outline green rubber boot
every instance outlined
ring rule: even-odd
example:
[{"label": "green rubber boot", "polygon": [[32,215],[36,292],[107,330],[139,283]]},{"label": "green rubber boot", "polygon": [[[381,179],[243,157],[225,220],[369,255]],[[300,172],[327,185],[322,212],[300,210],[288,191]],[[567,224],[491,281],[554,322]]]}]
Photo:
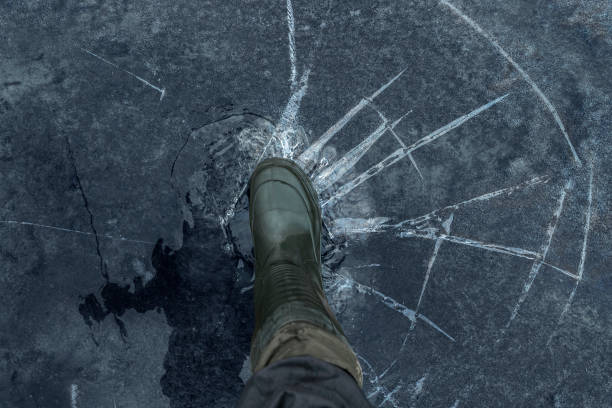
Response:
[{"label": "green rubber boot", "polygon": [[317,194],[308,177],[296,163],[283,158],[271,158],[260,163],[252,174],[249,185],[249,215],[255,253],[255,326],[251,349],[251,362],[254,372],[281,358],[303,355],[310,355],[337,365],[347,370],[361,386],[361,368],[325,298],[322,285],[320,250],[321,212]]}]

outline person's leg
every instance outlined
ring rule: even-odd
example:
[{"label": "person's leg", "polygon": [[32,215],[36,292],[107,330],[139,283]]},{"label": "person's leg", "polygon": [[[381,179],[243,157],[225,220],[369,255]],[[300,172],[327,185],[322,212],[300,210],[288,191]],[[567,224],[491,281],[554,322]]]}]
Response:
[{"label": "person's leg", "polygon": [[242,394],[238,407],[243,408],[302,407],[325,407],[334,408],[339,407],[362,408],[369,408],[370,406],[354,378],[345,371],[334,365],[313,357],[303,356],[283,359],[259,371],[249,380]]},{"label": "person's leg", "polygon": [[[326,394],[325,387],[332,383],[325,379],[332,373],[339,376],[346,392],[355,393],[350,387],[359,390],[362,384],[362,371],[356,356],[345,337],[341,327],[327,304],[322,286],[320,251],[321,212],[317,194],[307,175],[293,161],[277,158],[262,161],[256,168],[249,183],[249,213],[255,253],[255,326],[251,348],[251,365],[255,374],[245,389],[244,395],[252,395],[264,389],[260,386],[262,377],[269,379],[275,375],[281,376],[270,383],[277,384],[275,399],[290,392],[293,397],[285,401],[296,400],[294,391],[287,391],[295,381],[308,383],[307,388],[321,383],[321,391]],[[368,405],[360,390],[357,395],[366,407]],[[307,356],[308,364],[300,366],[296,361],[297,356],[303,364]],[[297,370],[295,375],[286,374],[293,369]]]}]

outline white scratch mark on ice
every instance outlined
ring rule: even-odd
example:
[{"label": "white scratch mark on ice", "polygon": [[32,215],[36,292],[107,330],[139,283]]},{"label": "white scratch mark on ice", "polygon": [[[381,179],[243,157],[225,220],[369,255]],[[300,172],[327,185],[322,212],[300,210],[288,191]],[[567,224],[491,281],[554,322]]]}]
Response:
[{"label": "white scratch mark on ice", "polygon": [[[368,106],[377,112],[377,113],[383,122],[387,123],[388,121],[384,114],[382,112],[371,99],[365,98],[368,102]],[[406,148],[406,146],[401,139],[397,133],[395,132],[394,127],[386,128],[394,137],[401,147]],[[409,152],[408,156],[411,162],[417,171],[421,180],[423,180],[423,176],[414,159],[412,154]],[[409,111],[406,115],[411,112],[413,111]]]},{"label": "white scratch mark on ice", "polygon": [[[295,157],[296,153],[307,147],[308,143],[307,138],[302,129],[298,127],[297,121],[297,117],[303,97],[306,95],[308,88],[308,79],[313,65],[311,61],[309,67],[305,69],[298,84],[297,79],[298,70],[297,67],[297,54],[295,40],[295,21],[293,5],[291,0],[287,0],[286,6],[287,12],[288,37],[289,49],[289,56],[291,68],[290,78],[291,88],[291,96],[275,130],[276,138],[279,142],[281,150],[281,156],[295,160],[298,164],[308,171],[312,169],[301,160],[303,156]],[[324,21],[319,26],[319,32],[318,36],[314,42],[314,48],[311,52],[309,58],[312,62],[314,51],[319,48],[321,42],[323,30],[328,24]],[[328,17],[331,9],[328,8],[327,13]]]},{"label": "white scratch mark on ice", "polygon": [[[388,395],[389,393],[386,387],[380,383],[380,376],[377,376],[375,371],[373,367],[369,361],[364,357],[360,353],[356,352],[357,358],[365,363],[365,368],[372,374],[368,376],[366,371],[364,371],[364,379],[368,378],[367,379],[370,384],[374,387],[374,390],[367,395],[366,398],[369,399],[377,395],[382,392],[384,395]],[[394,398],[391,398],[392,405],[396,406],[397,403]]]},{"label": "white scratch mark on ice", "polygon": [[397,358],[379,375],[379,379],[382,379],[390,370],[397,362]]},{"label": "white scratch mark on ice", "polygon": [[337,235],[342,236],[351,233],[369,233],[378,231],[381,226],[391,218],[385,217],[377,217],[373,218],[338,218],[331,221],[330,225],[330,229],[333,235]]},{"label": "white scratch mark on ice", "polygon": [[373,263],[371,264],[364,265],[360,265],[353,267],[356,269],[368,268],[375,267],[379,267],[382,265],[377,263]]},{"label": "white scratch mark on ice", "polygon": [[[290,85],[291,94],[284,110],[274,131],[274,139],[277,140],[280,148],[280,155],[285,158],[293,159],[297,152],[303,149],[307,142],[305,136],[299,127],[297,120],[302,100],[307,93],[309,76],[311,72],[312,64],[304,70],[298,83],[297,78],[297,57],[295,39],[295,22],[293,6],[291,0],[287,0],[286,4],[287,14],[289,56],[291,68],[290,79],[291,87]],[[296,160],[302,167],[306,168],[299,155]],[[318,48],[320,38],[315,41],[315,48]],[[322,30],[326,23],[321,23]]]},{"label": "white scratch mark on ice", "polygon": [[[408,157],[412,164],[415,168],[421,180],[423,180],[423,176],[418,166],[417,165],[412,153],[408,153]],[[401,139],[394,129],[389,129],[390,132],[395,138],[398,142],[402,148],[407,148],[407,147]]]},{"label": "white scratch mark on ice", "polygon": [[413,393],[411,399],[411,405],[412,407],[416,406],[416,403],[419,395],[422,393],[427,376],[428,375],[426,375],[421,378],[415,383]]},{"label": "white scratch mark on ice", "polygon": [[[235,142],[228,139],[230,139],[229,135],[220,134],[219,136],[220,136],[218,140],[213,143],[209,148],[209,152],[210,154],[214,154],[218,149],[227,149],[227,147],[222,148],[223,144],[229,143],[229,145],[233,145]],[[199,129],[191,134],[192,138],[196,141],[199,136],[199,133],[201,129],[202,129],[207,126],[205,125],[203,128]]]},{"label": "white scratch mark on ice", "polygon": [[389,126],[385,117],[382,124],[366,138],[341,158],[331,165],[320,172],[315,178],[314,183],[315,187],[319,193],[324,191],[337,181],[352,168],[385,133],[389,129],[393,129],[410,111],[396,120]]},{"label": "white scratch mark on ice", "polygon": [[[389,122],[385,116],[382,112],[370,98],[365,98],[368,102],[368,106],[374,110],[379,116],[383,122]],[[401,139],[394,129],[394,125],[393,127],[386,128],[394,137],[401,147],[406,148],[406,146]],[[410,152],[408,156],[411,162],[417,171],[422,181],[423,179],[422,174],[415,161],[412,154]],[[404,116],[412,112],[412,111],[407,112]]]},{"label": "white scratch mark on ice", "polygon": [[[82,231],[59,227],[23,221],[5,220],[0,220],[0,224],[10,224],[17,225],[30,226],[48,229],[85,235],[95,236],[96,234],[89,232]],[[122,237],[115,237],[105,234],[97,234],[98,237],[127,242],[155,245],[155,242],[152,242],[141,240],[130,239]]]},{"label": "white scratch mark on ice", "polygon": [[357,105],[352,108],[338,121],[333,125],[299,156],[299,161],[306,166],[314,164],[322,149],[331,138],[337,133],[359,112],[369,104],[368,100],[373,100],[401,76],[405,71],[405,69],[398,74],[372,94],[369,98],[362,98]]},{"label": "white scratch mark on ice", "polygon": [[373,391],[366,396],[366,397],[368,400],[373,397],[377,395],[381,392],[382,392],[381,386],[377,385]]},{"label": "white scratch mark on ice", "polygon": [[[402,238],[410,238],[415,237],[433,240],[440,239],[462,245],[464,245],[499,253],[510,255],[531,260],[541,260],[542,254],[526,249],[501,245],[492,243],[487,243],[463,237],[439,233],[438,229],[432,228],[419,229],[406,229],[396,234]],[[542,260],[543,265],[548,266],[576,280],[580,280],[580,277],[568,271]]]},{"label": "white scratch mark on ice", "polygon": [[291,67],[291,74],[290,79],[292,90],[297,86],[297,62],[295,42],[295,26],[294,19],[293,8],[291,0],[287,0],[286,4],[287,12],[288,35],[289,47],[289,55]]},{"label": "white scratch mark on ice", "polygon": [[460,10],[446,0],[440,0],[440,3],[446,6],[481,35],[490,42],[490,43],[519,73],[524,80],[529,84],[539,98],[545,105],[547,107],[565,138],[569,146],[574,159],[578,166],[581,167],[582,163],[578,156],[566,130],[556,109],[550,101],[531,78],[514,60],[501,46],[495,38],[483,29],[474,21]]},{"label": "white scratch mark on ice", "polygon": [[[225,137],[221,137],[220,139],[210,146],[209,152],[212,153],[219,147],[225,143],[226,141],[227,143],[227,138]],[[195,141],[196,138],[196,136],[195,132],[192,134]]]},{"label": "white scratch mark on ice", "polygon": [[539,176],[513,186],[486,193],[476,197],[451,205],[435,210],[419,217],[403,221],[392,227],[401,227],[407,224],[412,225],[420,224],[424,222],[435,218],[439,220],[438,214],[448,211],[454,211],[466,205],[474,203],[474,202],[487,201],[493,198],[503,195],[509,195],[518,190],[521,190],[528,187],[540,184],[546,183],[550,180],[550,176]]},{"label": "white scratch mark on ice", "polygon": [[[491,243],[486,243],[468,238],[444,234],[442,234],[435,228],[426,228],[422,229],[406,229],[396,234],[402,238],[413,238],[411,237],[423,238],[432,240],[441,239],[462,245],[470,246],[490,251],[519,257],[531,260],[541,259],[542,255],[536,252],[526,249]],[[574,274],[549,263],[542,261],[543,264],[561,272],[574,279],[580,279]]]},{"label": "white scratch mark on ice", "polygon": [[[435,242],[434,249],[429,261],[424,281],[421,290],[415,311],[418,315],[420,309],[421,303],[429,280],[432,268],[436,259],[439,250],[442,243],[442,241],[439,237]],[[453,217],[452,213],[449,218],[445,221],[444,225],[447,235],[450,231],[450,227],[452,223]],[[411,325],[411,329],[414,329],[417,321],[413,321]]]},{"label": "white scratch mark on ice", "polygon": [[415,394],[418,395],[421,393],[424,387],[424,384],[427,376],[424,376],[416,382],[415,387]]},{"label": "white scratch mark on ice", "polygon": [[[490,243],[486,243],[468,238],[461,237],[440,233],[438,229],[429,227],[430,228],[415,229],[403,227],[403,222],[399,224],[389,225],[383,224],[390,218],[384,217],[378,217],[369,219],[353,218],[340,218],[333,221],[330,226],[333,233],[340,236],[345,236],[350,234],[371,233],[380,233],[395,229],[397,235],[401,238],[421,238],[433,240],[435,241],[439,239],[448,241],[463,245],[470,246],[490,251],[519,257],[539,262],[576,280],[580,279],[577,275],[550,263],[546,262],[542,259],[542,254],[529,250]],[[445,229],[450,226],[446,220],[442,225]],[[437,213],[442,210],[436,210]]]},{"label": "white scratch mark on ice", "polygon": [[394,164],[405,157],[410,153],[434,141],[445,134],[458,127],[467,121],[505,99],[510,94],[506,94],[489,102],[470,112],[458,118],[429,134],[406,148],[400,148],[383,160],[349,182],[340,187],[332,197],[322,204],[322,207],[334,202],[345,195],[364,182],[388,167]]},{"label": "white scratch mark on ice", "polygon": [[306,93],[308,88],[308,81],[310,73],[310,69],[307,69],[302,75],[300,79],[300,87],[291,95],[278,123],[277,132],[283,132],[289,130],[293,130],[296,126],[296,122],[302,100]]},{"label": "white scratch mark on ice", "polygon": [[166,90],[158,87],[154,85],[137,75],[120,67],[116,64],[86,49],[80,48],[85,52],[106,63],[128,74],[150,87],[160,92],[160,102],[165,95]]},{"label": "white scratch mark on ice", "polygon": [[308,89],[308,81],[311,69],[305,69],[298,84],[297,79],[297,61],[295,41],[295,25],[293,9],[291,0],[287,0],[286,6],[287,10],[289,53],[291,68],[290,80],[291,84],[291,94],[284,110],[274,131],[274,138],[278,141],[281,151],[282,157],[293,159],[296,151],[302,146],[303,142],[300,138],[297,122],[297,119],[302,100],[306,94]]},{"label": "white scratch mark on ice", "polygon": [[[417,313],[419,311],[423,296],[428,283],[432,268],[437,256],[440,247],[442,242],[440,238],[435,241],[434,251],[430,258],[427,269],[426,274],[421,290],[415,311]],[[415,323],[413,321],[412,328],[413,328]]]},{"label": "white scratch mark on ice", "polygon": [[557,208],[554,213],[552,221],[547,230],[547,240],[543,245],[540,251],[542,258],[537,260],[533,263],[527,279],[524,284],[519,298],[506,325],[506,329],[510,326],[512,321],[515,319],[522,304],[525,300],[531,287],[537,276],[542,265],[546,258],[549,249],[563,209],[565,199],[568,192],[572,186],[572,181],[568,180],[559,197]]},{"label": "white scratch mark on ice", "polygon": [[384,123],[388,123],[388,119],[386,117],[374,102],[370,97],[364,97],[364,98],[367,102],[367,106],[374,110],[380,118]]},{"label": "white scratch mark on ice", "polygon": [[344,156],[330,166],[321,171],[318,175],[315,176],[314,183],[315,187],[319,193],[324,191],[334,183],[355,165],[355,164],[386,131],[386,123],[383,123],[358,145],[353,148]]},{"label": "white scratch mark on ice", "polygon": [[584,269],[586,258],[588,240],[592,211],[593,187],[593,166],[591,162],[589,178],[588,205],[586,212],[586,219],[584,229],[584,236],[581,253],[581,256],[578,268],[578,279],[560,316],[558,323],[560,325],[569,310],[579,284],[583,277]]},{"label": "white scratch mark on ice", "polygon": [[234,144],[234,142],[232,142],[225,147],[214,155],[215,157],[219,157],[226,153]]},{"label": "white scratch mark on ice", "polygon": [[453,404],[450,408],[458,408],[459,406],[460,400],[458,399],[456,399]]},{"label": "white scratch mark on ice", "polygon": [[77,408],[77,402],[79,395],[79,389],[77,384],[71,384],[70,392],[71,400],[71,408]]},{"label": "white scratch mark on ice", "polygon": [[356,289],[357,291],[361,293],[373,295],[379,298],[384,305],[400,313],[413,322],[417,319],[420,319],[451,340],[456,341],[453,337],[448,334],[424,315],[415,313],[415,311],[398,302],[392,298],[369,286],[360,283],[349,277],[342,275],[341,278],[345,280],[345,284]]},{"label": "white scratch mark on ice", "polygon": [[[388,402],[390,402],[391,398],[393,398],[394,394],[396,394],[402,387],[401,383],[400,385],[399,383],[389,394],[388,393],[382,401],[378,406],[379,407],[381,407]],[[393,404],[394,406],[397,404]]]}]

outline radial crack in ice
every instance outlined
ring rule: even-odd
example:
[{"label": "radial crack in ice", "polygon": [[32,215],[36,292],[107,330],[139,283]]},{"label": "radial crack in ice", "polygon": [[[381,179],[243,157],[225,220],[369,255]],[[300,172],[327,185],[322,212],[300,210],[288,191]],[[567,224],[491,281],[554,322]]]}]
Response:
[{"label": "radial crack in ice", "polygon": [[420,394],[422,393],[424,388],[425,382],[427,378],[427,374],[421,378],[415,383],[412,396],[411,397],[411,407],[415,407]]},{"label": "radial crack in ice", "polygon": [[454,211],[469,204],[482,201],[487,201],[493,198],[505,195],[509,195],[519,190],[536,185],[546,183],[550,180],[550,176],[539,176],[514,186],[486,193],[458,203],[441,208],[415,218],[404,220],[396,224],[385,224],[391,218],[383,217],[379,217],[366,219],[358,218],[342,218],[333,220],[331,224],[332,232],[336,235],[340,235],[381,232],[393,230],[398,230],[407,225],[410,226],[421,225],[431,220],[439,221],[443,220],[439,215],[450,211]]},{"label": "radial crack in ice", "polygon": [[[402,388],[402,384],[398,384],[391,392],[387,394],[378,406],[379,408],[383,406],[388,402],[390,402],[394,395],[395,394]],[[392,404],[395,408],[396,404],[392,402]]]},{"label": "radial crack in ice", "polygon": [[[377,106],[373,102],[373,101],[368,98],[366,98],[368,101],[368,106],[376,112],[379,116],[383,122],[388,122],[387,118]],[[402,148],[406,148],[406,146],[399,136],[393,128],[386,129],[391,133]],[[409,152],[408,156],[411,162],[417,171],[417,172],[422,181],[423,180],[423,176],[414,159],[412,154]],[[411,113],[412,111],[407,112]]]},{"label": "radial crack in ice", "polygon": [[341,282],[339,290],[346,288],[354,288],[360,293],[372,295],[376,297],[386,306],[398,312],[413,322],[420,319],[452,341],[456,340],[432,321],[422,314],[416,314],[415,311],[398,302],[392,298],[369,286],[360,283],[344,275],[341,275],[336,278]]},{"label": "radial crack in ice", "polygon": [[332,221],[331,226],[331,231],[335,234],[341,236],[347,236],[352,234],[393,232],[401,238],[422,238],[436,241],[439,239],[462,245],[474,247],[494,252],[510,255],[527,259],[537,261],[576,280],[581,280],[579,276],[557,266],[544,261],[541,254],[530,250],[491,243],[487,243],[467,238],[441,233],[438,228],[429,227],[423,228],[412,228],[404,227],[402,223],[390,225],[384,223],[390,218],[382,217],[378,217],[369,219],[353,218],[342,218]]},{"label": "radial crack in ice", "polygon": [[389,129],[393,129],[409,112],[396,120],[389,126],[386,118],[381,125],[366,138],[341,158],[321,171],[314,179],[314,183],[315,187],[319,193],[324,191],[337,181],[353,167],[385,133]]},{"label": "radial crack in ice", "polygon": [[9,224],[27,226],[31,226],[41,228],[54,230],[58,231],[74,233],[84,235],[92,236],[96,236],[100,238],[105,238],[120,241],[155,245],[155,242],[146,241],[142,240],[130,239],[122,237],[116,237],[106,234],[94,233],[54,226],[46,225],[35,223],[23,221],[5,220],[0,220],[0,224]]},{"label": "radial crack in ice", "polygon": [[548,252],[562,212],[567,193],[572,188],[572,181],[568,180],[559,197],[557,207],[554,213],[553,218],[547,229],[547,239],[541,248],[540,251],[543,257],[533,263],[529,274],[525,282],[518,300],[506,325],[507,329],[516,317],[521,306],[525,300],[531,287],[537,276],[542,265],[546,258]]},{"label": "radial crack in ice", "polygon": [[375,267],[379,267],[382,265],[377,263],[371,263],[373,264],[368,264],[360,265],[353,267],[356,269],[370,268]]},{"label": "radial crack in ice", "polygon": [[297,86],[297,62],[295,42],[295,24],[294,19],[293,8],[291,0],[287,0],[286,4],[287,12],[288,35],[289,49],[289,54],[291,69],[290,81],[292,89]]},{"label": "radial crack in ice", "polygon": [[[580,282],[583,278],[584,270],[586,259],[588,239],[592,213],[593,189],[593,164],[591,163],[589,171],[588,205],[586,212],[586,218],[584,228],[584,236],[582,245],[581,256],[578,268],[578,278],[575,285],[561,314],[558,321],[559,326],[568,312],[575,296],[578,287]],[[553,332],[548,341],[549,345],[555,333]]]},{"label": "radial crack in ice", "polygon": [[[411,162],[411,163],[415,168],[421,180],[423,180],[423,176],[418,166],[417,165],[412,153],[408,153],[408,157]],[[394,137],[398,142],[402,148],[407,148],[407,147],[401,139],[394,129],[389,129],[389,131]]]},{"label": "radial crack in ice", "polygon": [[526,72],[514,60],[501,46],[495,38],[483,29],[473,20],[452,4],[445,0],[440,0],[440,3],[446,6],[455,14],[463,20],[487,40],[519,73],[524,80],[529,84],[538,97],[544,104],[552,115],[555,121],[565,138],[575,161],[579,167],[582,167],[582,163],[574,147],[555,107]]},{"label": "radial crack in ice", "polygon": [[379,376],[379,379],[385,378],[384,377],[397,362],[397,359],[395,359]]},{"label": "radial crack in ice", "polygon": [[543,264],[572,278],[579,281],[582,278],[566,270],[549,263],[542,260],[542,254],[526,249],[479,241],[468,238],[440,233],[438,229],[434,228],[414,229],[405,228],[395,234],[402,238],[414,238],[412,237],[434,240],[440,239],[462,245],[469,246],[489,251],[513,256],[536,261],[541,261]]},{"label": "radial crack in ice", "polygon": [[[249,167],[249,174],[253,171],[256,165],[262,160],[268,149],[276,139],[280,148],[279,155],[286,158],[293,158],[297,150],[305,143],[297,125],[297,118],[303,97],[306,95],[308,87],[308,81],[311,69],[309,68],[305,70],[300,79],[299,84],[296,82],[297,72],[297,64],[294,35],[295,33],[295,27],[293,9],[291,1],[287,0],[287,15],[289,47],[289,52],[291,67],[291,74],[290,81],[292,85],[291,94],[278,122],[271,135],[254,164]],[[245,182],[242,187],[232,200],[229,207],[220,218],[220,224],[225,235],[227,235],[226,229],[229,219],[233,217],[237,203],[246,191],[249,183]]]},{"label": "radial crack in ice", "polygon": [[374,99],[379,95],[400,77],[404,73],[406,69],[404,69],[398,74],[372,94],[369,98],[362,98],[357,105],[353,106],[343,117],[320,136],[320,138],[311,145],[298,157],[298,161],[306,168],[313,166],[319,156],[322,149],[329,141],[336,134],[359,112],[368,105],[369,101]]},{"label": "radial crack in ice", "polygon": [[292,159],[295,155],[297,151],[305,145],[306,141],[304,136],[298,127],[297,122],[297,118],[303,97],[305,96],[308,88],[308,80],[310,71],[308,68],[303,74],[300,80],[300,87],[296,91],[292,93],[275,129],[274,133],[274,137],[278,142],[280,149],[280,156]]},{"label": "radial crack in ice", "polygon": [[[297,62],[295,46],[295,25],[292,4],[290,0],[287,0],[287,13],[289,48],[289,52],[291,68],[291,94],[278,122],[258,158],[249,168],[249,174],[253,171],[255,167],[263,158],[270,147],[271,146],[280,148],[279,152],[274,151],[273,153],[282,157],[293,159],[296,153],[306,142],[305,137],[298,127],[297,121],[302,99],[306,95],[308,87],[308,81],[311,69],[307,68],[301,76],[299,83],[296,82],[297,72]],[[234,197],[231,202],[224,215],[219,217],[220,224],[227,241],[227,226],[230,218],[234,216],[236,206],[240,199],[246,191],[248,187],[248,180]],[[225,249],[229,249],[228,244]]]},{"label": "radial crack in ice", "polygon": [[[435,242],[434,249],[429,261],[426,273],[421,290],[415,311],[416,315],[419,313],[421,303],[429,280],[432,268],[434,264],[439,250],[442,243],[442,239],[438,238]],[[452,213],[449,218],[443,223],[447,235],[450,231],[450,227],[454,218]],[[417,321],[413,321],[411,325],[411,329],[414,329]]]},{"label": "radial crack in ice", "polygon": [[81,48],[81,50],[106,63],[126,73],[140,81],[146,85],[160,92],[160,102],[164,97],[166,92],[165,88],[163,89],[158,87],[154,85],[137,75],[120,67],[116,64],[86,49]]},{"label": "radial crack in ice", "polygon": [[[372,398],[380,393],[385,397],[390,393],[386,387],[380,383],[380,376],[376,375],[376,373],[370,362],[364,357],[360,354],[356,352],[357,358],[363,362],[366,366],[367,370],[373,374],[368,378],[369,383],[374,386],[374,390],[365,396],[368,400]],[[390,401],[394,407],[397,407],[397,401],[391,395]],[[366,373],[364,370],[364,374]]]},{"label": "radial crack in ice", "polygon": [[234,146],[234,142],[231,142],[221,150],[220,151],[215,153],[214,156],[215,157],[217,158],[222,156]]},{"label": "radial crack in ice", "polygon": [[376,217],[374,218],[337,218],[330,221],[330,230],[333,235],[346,235],[350,233],[360,232],[367,233],[375,232],[379,231],[381,226],[391,219],[390,218],[384,217]]},{"label": "radial crack in ice", "polygon": [[486,193],[461,202],[438,209],[421,216],[403,221],[393,226],[394,228],[401,227],[405,225],[413,225],[421,224],[427,221],[434,219],[440,220],[439,214],[449,211],[455,211],[462,207],[476,202],[487,201],[493,198],[503,195],[509,195],[519,190],[536,185],[547,183],[551,178],[548,176],[538,176],[514,186],[509,187]]},{"label": "radial crack in ice", "polygon": [[510,94],[505,94],[454,120],[424,137],[406,148],[400,148],[383,160],[341,187],[326,201],[321,205],[324,207],[336,201],[370,178],[394,164],[405,157],[412,152],[432,142],[486,110],[505,99]]}]

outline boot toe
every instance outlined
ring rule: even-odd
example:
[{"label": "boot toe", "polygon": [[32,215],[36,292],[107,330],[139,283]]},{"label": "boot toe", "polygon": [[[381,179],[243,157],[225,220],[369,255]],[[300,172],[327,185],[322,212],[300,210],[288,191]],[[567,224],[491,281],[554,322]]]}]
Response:
[{"label": "boot toe", "polygon": [[[256,252],[260,260],[269,260],[271,252],[281,250],[284,243],[302,241],[304,245],[298,245],[304,250],[292,252],[306,258],[301,261],[318,259],[320,240],[320,210],[317,196],[307,175],[294,163],[285,159],[269,159],[259,164],[250,180],[250,221]],[[294,260],[299,263],[299,259]]]}]

